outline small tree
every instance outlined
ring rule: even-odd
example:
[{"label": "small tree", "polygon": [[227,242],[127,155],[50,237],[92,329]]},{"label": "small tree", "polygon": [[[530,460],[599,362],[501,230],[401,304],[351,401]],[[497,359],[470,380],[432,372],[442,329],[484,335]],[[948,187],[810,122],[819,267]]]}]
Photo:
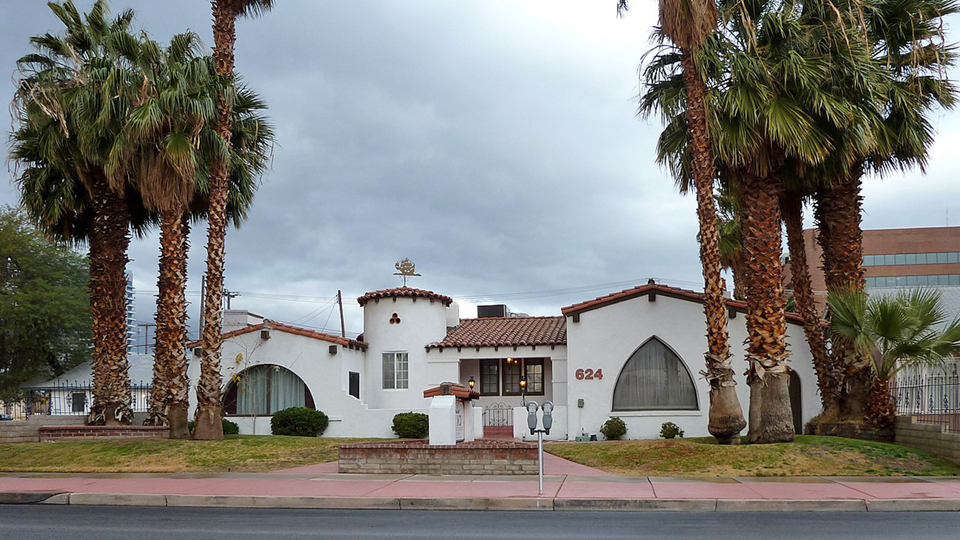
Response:
[{"label": "small tree", "polygon": [[903,368],[920,365],[941,365],[946,357],[960,350],[960,320],[949,321],[938,291],[918,289],[887,296],[869,296],[862,291],[831,292],[828,298],[831,315],[831,330],[839,339],[855,348],[870,359],[874,376],[865,420],[884,426],[892,425],[896,411],[895,404],[889,389],[890,380]]},{"label": "small tree", "polygon": [[18,398],[20,384],[32,378],[56,376],[87,359],[90,351],[91,324],[87,286],[88,260],[67,247],[54,244],[34,228],[23,212],[4,206],[0,210],[0,400]]}]

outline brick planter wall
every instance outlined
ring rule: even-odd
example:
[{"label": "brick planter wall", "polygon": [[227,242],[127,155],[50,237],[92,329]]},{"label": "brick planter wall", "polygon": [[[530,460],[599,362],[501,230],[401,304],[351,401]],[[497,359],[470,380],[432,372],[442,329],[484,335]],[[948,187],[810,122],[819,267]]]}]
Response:
[{"label": "brick planter wall", "polygon": [[927,451],[933,454],[960,464],[960,433],[947,433],[942,426],[935,424],[921,424],[914,422],[914,418],[909,416],[898,416],[896,423],[896,439],[897,443]]},{"label": "brick planter wall", "polygon": [[450,446],[431,446],[425,441],[401,441],[382,443],[362,443],[339,445],[339,472],[344,473],[493,475],[528,475],[537,474],[538,470],[536,445],[510,441],[481,440]]},{"label": "brick planter wall", "polygon": [[67,440],[84,440],[130,438],[169,438],[169,428],[161,426],[144,426],[130,425],[128,426],[42,426],[39,430],[39,438],[41,442],[51,442]]}]

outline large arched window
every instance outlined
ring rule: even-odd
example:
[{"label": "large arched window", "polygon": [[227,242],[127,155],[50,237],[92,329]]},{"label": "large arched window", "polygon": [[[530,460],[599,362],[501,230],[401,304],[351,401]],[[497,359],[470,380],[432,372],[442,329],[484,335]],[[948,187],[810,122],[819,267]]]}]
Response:
[{"label": "large arched window", "polygon": [[292,407],[300,407],[315,408],[314,400],[309,390],[301,379],[291,371],[276,365],[257,365],[241,371],[230,383],[224,396],[224,410],[226,414],[243,416],[270,415],[278,411]]},{"label": "large arched window", "polygon": [[685,365],[678,355],[657,338],[652,337],[631,355],[620,374],[614,390],[613,401],[613,411],[668,410],[698,410],[698,404],[695,384]]}]

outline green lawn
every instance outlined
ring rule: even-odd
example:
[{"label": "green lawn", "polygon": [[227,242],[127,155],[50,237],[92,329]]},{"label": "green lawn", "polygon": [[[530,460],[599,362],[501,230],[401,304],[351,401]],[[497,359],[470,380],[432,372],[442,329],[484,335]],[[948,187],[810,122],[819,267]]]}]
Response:
[{"label": "green lawn", "polygon": [[795,442],[765,445],[719,446],[712,438],[634,441],[572,442],[550,443],[544,447],[549,452],[576,462],[618,474],[636,476],[683,476],[702,477],[725,476],[814,476],[913,475],[946,476],[960,475],[960,466],[922,451],[898,445],[824,436],[797,436]]},{"label": "green lawn", "polygon": [[337,459],[338,444],[363,441],[368,439],[317,438],[276,436],[252,436],[236,435],[221,441],[205,441],[150,439],[143,440],[75,441],[0,445],[0,471],[5,472],[217,472],[237,471],[261,472],[333,461]]}]

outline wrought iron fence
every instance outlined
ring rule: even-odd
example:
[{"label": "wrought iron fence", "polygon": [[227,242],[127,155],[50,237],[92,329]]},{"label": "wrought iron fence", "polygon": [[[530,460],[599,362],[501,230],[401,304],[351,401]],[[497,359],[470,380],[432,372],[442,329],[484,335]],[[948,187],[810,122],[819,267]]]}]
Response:
[{"label": "wrought iron fence", "polygon": [[[56,381],[53,384],[23,388],[25,394],[20,402],[3,402],[0,406],[0,418],[7,420],[25,420],[34,415],[85,415],[89,414],[93,396],[92,385],[88,382],[74,381],[70,382]],[[129,403],[134,413],[147,412],[151,385],[142,381],[138,383],[132,383],[129,390]]]},{"label": "wrought iron fence", "polygon": [[494,403],[489,405],[484,405],[483,410],[483,425],[486,427],[513,427],[513,407],[503,403]]},{"label": "wrought iron fence", "polygon": [[898,377],[892,387],[898,415],[909,415],[914,417],[917,423],[938,424],[945,427],[948,432],[960,433],[960,377],[955,373],[951,374],[924,373]]}]

